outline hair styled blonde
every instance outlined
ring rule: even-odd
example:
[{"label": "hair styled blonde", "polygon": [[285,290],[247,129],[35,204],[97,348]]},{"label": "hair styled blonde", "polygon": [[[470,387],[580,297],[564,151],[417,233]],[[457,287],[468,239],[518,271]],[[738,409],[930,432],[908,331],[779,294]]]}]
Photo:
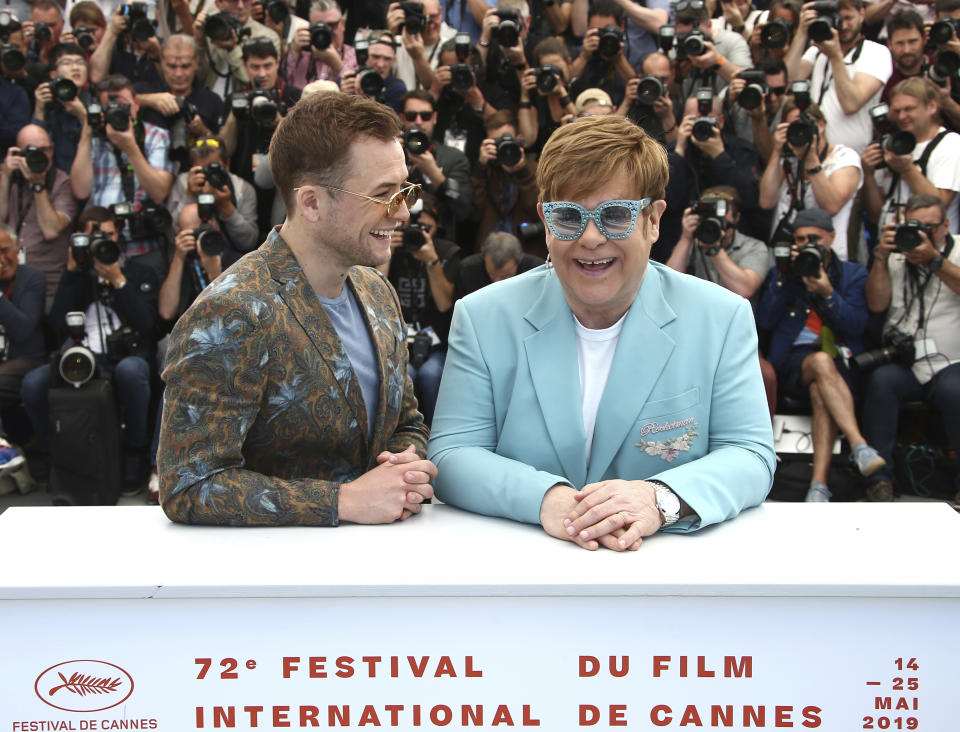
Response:
[{"label": "hair styled blonde", "polygon": [[581,118],[556,130],[544,146],[537,168],[537,181],[539,188],[539,201],[574,200],[584,197],[608,183],[620,174],[635,184],[633,194],[637,200],[648,196],[655,200],[664,198],[669,171],[666,153],[663,147],[639,127],[623,117],[612,115],[601,115]]}]

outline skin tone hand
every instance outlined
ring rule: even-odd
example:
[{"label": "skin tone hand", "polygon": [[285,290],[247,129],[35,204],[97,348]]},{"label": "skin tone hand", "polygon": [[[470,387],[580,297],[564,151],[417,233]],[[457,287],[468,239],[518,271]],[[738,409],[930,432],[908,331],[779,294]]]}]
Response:
[{"label": "skin tone hand", "polygon": [[[402,497],[403,507],[400,515],[387,520],[393,521],[397,518],[403,520],[415,513],[419,513],[424,500],[433,496],[432,488],[428,482],[437,476],[437,469],[431,461],[420,458],[415,447],[412,443],[401,453],[382,452],[376,457],[378,467],[370,471],[348,485],[355,485],[382,468],[384,475],[389,470],[392,477],[402,476],[408,489]],[[389,501],[387,506],[370,506],[372,510],[380,511],[386,508],[389,513],[393,508]],[[374,523],[374,521],[357,521],[361,523]]]},{"label": "skin tone hand", "polygon": [[822,265],[817,277],[803,277],[802,280],[808,291],[821,297],[826,298],[833,294],[834,289]]},{"label": "skin tone hand", "polygon": [[921,234],[921,243],[911,251],[904,253],[904,257],[909,263],[918,265],[923,264],[927,264],[938,257],[941,253],[933,245],[925,232]]},{"label": "skin tone hand", "polygon": [[684,211],[681,223],[683,236],[692,240],[697,227],[699,226],[701,218],[698,214],[694,213],[694,207],[687,207]]},{"label": "skin tone hand", "polygon": [[695,116],[691,115],[687,115],[682,119],[677,131],[677,140],[675,149],[678,155],[685,155],[687,145],[691,138]]},{"label": "skin tone hand", "polygon": [[711,159],[714,159],[725,151],[719,127],[714,126],[711,136],[708,140],[701,142],[695,138],[691,138],[691,142],[699,148],[702,153]]},{"label": "skin tone hand", "polygon": [[879,260],[885,262],[889,259],[890,254],[897,250],[894,240],[897,225],[891,222],[885,225],[882,230],[879,241],[874,251],[874,257]]},{"label": "skin tone hand", "polygon": [[599,50],[600,30],[596,28],[592,28],[587,31],[584,37],[583,44],[581,50],[581,55],[588,59],[593,57],[594,54]]},{"label": "skin tone hand", "polygon": [[625,529],[624,533],[615,540],[615,549],[622,550],[639,548],[643,537],[653,535],[661,528],[662,522],[653,485],[645,481],[629,481],[616,479],[586,485],[575,498],[577,505],[567,516],[564,523],[568,536],[575,536],[584,541],[596,540],[616,530]]},{"label": "skin tone hand", "polygon": [[97,275],[101,278],[108,281],[115,288],[119,286],[125,279],[120,268],[119,261],[108,265],[101,262],[93,257],[93,267]]},{"label": "skin tone hand", "polygon": [[128,155],[137,148],[132,122],[125,131],[118,131],[109,124],[106,125],[106,135],[109,142],[122,151],[127,153]]}]

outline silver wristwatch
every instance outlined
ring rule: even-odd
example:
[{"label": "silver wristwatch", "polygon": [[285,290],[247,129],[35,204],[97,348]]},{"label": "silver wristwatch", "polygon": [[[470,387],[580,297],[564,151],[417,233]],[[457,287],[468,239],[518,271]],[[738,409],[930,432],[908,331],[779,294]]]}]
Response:
[{"label": "silver wristwatch", "polygon": [[661,481],[654,480],[650,480],[649,483],[653,484],[655,492],[657,507],[661,514],[663,521],[662,528],[670,526],[677,522],[680,517],[681,504],[678,496],[671,488]]}]

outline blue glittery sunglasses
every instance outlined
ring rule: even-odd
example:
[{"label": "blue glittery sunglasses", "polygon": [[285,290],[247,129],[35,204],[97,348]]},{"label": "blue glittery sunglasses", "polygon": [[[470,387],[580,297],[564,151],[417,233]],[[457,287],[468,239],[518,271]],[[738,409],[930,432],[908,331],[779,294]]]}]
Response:
[{"label": "blue glittery sunglasses", "polygon": [[544,202],[542,208],[548,229],[553,237],[560,240],[573,240],[579,238],[585,230],[588,220],[592,219],[605,237],[611,239],[623,239],[629,237],[635,226],[638,214],[652,202],[652,198],[648,197],[638,200],[612,200],[604,202],[591,211],[577,203],[565,201]]}]

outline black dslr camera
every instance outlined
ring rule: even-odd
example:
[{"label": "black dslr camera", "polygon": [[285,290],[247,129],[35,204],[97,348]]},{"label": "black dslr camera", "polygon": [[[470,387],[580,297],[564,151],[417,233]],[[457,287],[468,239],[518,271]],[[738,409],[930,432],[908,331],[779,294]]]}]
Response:
[{"label": "black dslr camera", "polygon": [[697,90],[696,95],[699,116],[693,120],[692,135],[695,140],[702,142],[709,140],[713,135],[717,120],[712,116],[714,95],[713,90],[708,87],[704,87]]},{"label": "black dslr camera", "polygon": [[375,99],[379,97],[384,89],[383,79],[373,67],[367,66],[369,47],[369,41],[357,39],[355,43],[356,58],[358,66],[355,77],[356,83],[364,95]]},{"label": "black dslr camera", "polygon": [[201,193],[198,197],[198,213],[203,224],[193,230],[193,235],[200,250],[207,256],[218,256],[226,249],[226,240],[222,233],[212,225],[215,215],[214,195]]},{"label": "black dslr camera", "polygon": [[826,253],[825,247],[817,243],[819,239],[818,235],[810,234],[806,244],[797,248],[797,255],[789,265],[789,274],[797,278],[808,277],[819,277]]},{"label": "black dslr camera", "polygon": [[805,112],[810,103],[809,81],[794,81],[790,87],[790,92],[794,97],[795,106],[800,110],[800,116],[788,125],[786,136],[787,142],[795,148],[801,148],[810,145],[819,134],[816,122]]},{"label": "black dslr camera", "polygon": [[952,18],[944,18],[933,23],[929,31],[929,43],[933,46],[939,46],[948,43],[960,29],[960,21]]},{"label": "black dslr camera", "polygon": [[77,97],[78,91],[77,85],[71,79],[62,76],[58,76],[48,84],[54,99],[64,103],[72,101]]},{"label": "black dslr camera", "polygon": [[411,35],[415,35],[423,32],[426,27],[426,17],[423,3],[419,2],[413,2],[405,0],[399,3],[401,8],[404,12],[404,22],[401,28]]},{"label": "black dslr camera", "polygon": [[117,102],[109,102],[106,106],[102,106],[98,103],[92,102],[87,107],[88,124],[94,132],[100,136],[104,136],[108,124],[116,130],[121,132],[129,129],[131,120],[130,111],[130,105]]},{"label": "black dslr camera", "polygon": [[469,62],[471,44],[469,35],[465,33],[458,33],[455,37],[455,52],[459,63],[450,66],[451,80],[450,85],[455,91],[465,92],[472,88],[475,83],[474,69]]},{"label": "black dslr camera", "polygon": [[704,32],[698,29],[695,29],[687,33],[680,35],[677,39],[677,59],[679,60],[702,55],[706,52],[706,44],[707,38]]},{"label": "black dslr camera", "polygon": [[22,70],[26,63],[26,57],[17,46],[9,43],[10,34],[19,31],[22,27],[13,13],[8,10],[0,10],[0,61],[5,69],[9,72],[16,72]]},{"label": "black dslr camera", "polygon": [[925,234],[928,240],[933,244],[934,238],[933,226],[912,219],[897,226],[894,237],[894,243],[898,252],[911,252],[923,243],[923,234]]},{"label": "black dslr camera", "polygon": [[265,11],[274,23],[281,24],[290,16],[290,8],[285,0],[268,0],[265,3]]},{"label": "black dslr camera", "polygon": [[883,150],[888,150],[897,155],[906,155],[912,153],[917,143],[916,137],[912,132],[899,130],[888,117],[890,107],[885,103],[881,103],[870,108],[869,112],[874,128],[874,142],[878,142]]},{"label": "black dslr camera", "polygon": [[637,102],[641,104],[649,106],[666,94],[666,88],[662,81],[656,76],[649,74],[639,79],[637,83]]},{"label": "black dslr camera", "polygon": [[78,45],[85,51],[89,51],[90,49],[96,42],[94,35],[94,29],[87,26],[80,25],[74,28],[74,36]]},{"label": "black dslr camera", "polygon": [[871,370],[879,366],[892,363],[896,363],[908,369],[914,364],[916,355],[914,341],[910,335],[898,330],[891,330],[884,333],[883,340],[885,344],[882,348],[864,352],[852,358],[852,363],[855,369],[861,372]]},{"label": "black dslr camera", "polygon": [[694,204],[693,213],[700,216],[700,221],[694,233],[694,237],[702,243],[712,245],[719,242],[724,232],[732,225],[726,217],[729,209],[729,204],[727,200],[722,198],[704,198]]},{"label": "black dslr camera", "polygon": [[759,69],[746,69],[738,73],[737,77],[743,79],[746,83],[744,88],[737,97],[737,104],[746,110],[752,110],[758,108],[761,104],[768,90],[765,72]]},{"label": "black dslr camera", "polygon": [[222,11],[207,17],[204,26],[204,33],[211,41],[218,42],[222,42],[230,40],[232,34],[235,34],[238,42],[245,36],[251,33],[250,28],[243,28],[237,18],[227,11]]},{"label": "black dslr camera", "polygon": [[813,3],[812,9],[818,13],[818,17],[809,24],[808,31],[808,35],[811,40],[817,42],[821,42],[829,40],[832,36],[832,30],[840,28],[840,17],[836,0],[818,0]]},{"label": "black dslr camera", "polygon": [[214,188],[221,190],[232,186],[228,171],[219,162],[211,162],[201,168],[206,182]]},{"label": "black dslr camera", "polygon": [[172,225],[172,217],[165,207],[152,201],[144,201],[141,210],[136,211],[131,203],[116,203],[110,205],[110,209],[120,223],[126,230],[126,237],[128,241],[133,241],[161,237],[165,236]]},{"label": "black dslr camera", "polygon": [[428,151],[431,145],[430,137],[422,130],[418,127],[414,126],[406,130],[403,134],[402,138],[403,144],[407,151],[412,155],[421,155]]},{"label": "black dslr camera", "polygon": [[194,104],[184,97],[175,97],[178,107],[178,112],[167,120],[170,122],[170,158],[181,163],[185,162],[188,156],[188,125],[198,113]]},{"label": "black dslr camera", "polygon": [[34,39],[38,42],[42,42],[50,40],[52,36],[52,32],[50,26],[45,22],[39,21],[34,24]]},{"label": "black dslr camera", "polygon": [[425,225],[418,223],[409,223],[397,229],[402,233],[403,242],[401,251],[411,255],[415,254],[426,242],[426,235],[423,233],[428,230]]},{"label": "black dslr camera", "polygon": [[108,359],[115,363],[127,357],[138,357],[149,361],[150,351],[150,344],[143,339],[138,332],[129,326],[124,326],[107,335],[105,339]]},{"label": "black dslr camera", "polygon": [[521,160],[523,156],[523,151],[521,145],[514,136],[509,133],[504,133],[494,141],[497,152],[497,163],[502,167],[512,167],[518,164]]},{"label": "black dslr camera", "polygon": [[46,153],[35,145],[28,145],[13,154],[24,158],[28,168],[32,173],[36,174],[43,173],[47,168],[49,162]]},{"label": "black dslr camera", "polygon": [[120,256],[119,245],[100,230],[99,224],[94,223],[91,234],[75,233],[71,235],[70,250],[78,271],[87,272],[91,270],[95,260],[107,265],[117,262]]},{"label": "black dslr camera", "polygon": [[256,87],[247,92],[238,92],[233,94],[231,100],[231,109],[238,120],[252,120],[255,124],[265,126],[273,123],[278,112],[284,113],[276,89],[262,89]]},{"label": "black dslr camera", "polygon": [[494,30],[496,40],[501,47],[510,48],[517,46],[519,42],[520,36],[521,22],[519,10],[513,9],[497,9],[494,14],[501,20]]},{"label": "black dslr camera", "polygon": [[958,78],[958,72],[960,72],[960,54],[950,50],[945,50],[940,52],[933,58],[933,62],[927,67],[927,74],[930,79],[939,85],[944,86],[951,78]]},{"label": "black dslr camera", "polygon": [[549,95],[556,88],[559,81],[562,76],[562,70],[558,67],[548,64],[534,69],[537,91],[542,95]]},{"label": "black dslr camera", "polygon": [[614,59],[620,51],[623,45],[625,37],[624,31],[618,26],[610,24],[601,29],[599,35],[598,55],[603,59],[608,61]]},{"label": "black dslr camera", "polygon": [[782,18],[776,18],[765,24],[761,27],[760,40],[761,47],[771,50],[784,48],[788,45],[791,39],[793,31],[792,25],[786,20]]},{"label": "black dslr camera", "polygon": [[309,30],[311,46],[320,51],[325,50],[331,46],[333,39],[333,32],[330,26],[323,22],[316,22],[310,26]]},{"label": "black dslr camera", "polygon": [[155,35],[157,24],[157,4],[151,0],[147,2],[133,2],[122,6],[122,15],[129,18],[128,32],[133,39],[139,41],[147,40]]}]

